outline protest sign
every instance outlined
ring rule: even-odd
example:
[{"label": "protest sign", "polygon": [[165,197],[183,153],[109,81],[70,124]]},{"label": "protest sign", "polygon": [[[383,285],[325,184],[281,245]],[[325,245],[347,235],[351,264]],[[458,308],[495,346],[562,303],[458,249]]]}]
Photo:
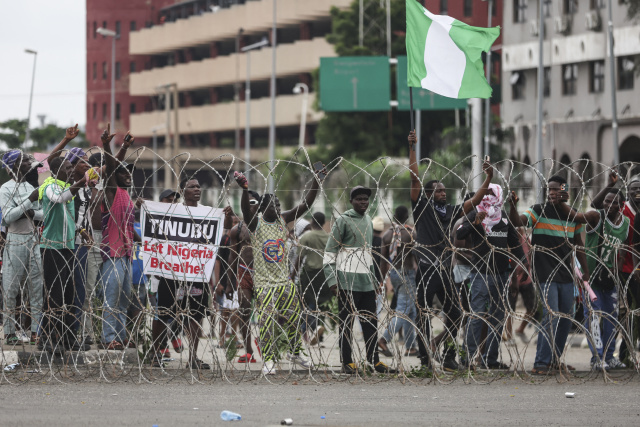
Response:
[{"label": "protest sign", "polygon": [[222,238],[224,213],[222,209],[203,206],[191,207],[181,204],[174,204],[154,202],[146,202],[143,207],[141,219],[142,233],[142,245],[140,256],[144,264],[144,273],[187,282],[208,282],[212,275],[219,245]]}]

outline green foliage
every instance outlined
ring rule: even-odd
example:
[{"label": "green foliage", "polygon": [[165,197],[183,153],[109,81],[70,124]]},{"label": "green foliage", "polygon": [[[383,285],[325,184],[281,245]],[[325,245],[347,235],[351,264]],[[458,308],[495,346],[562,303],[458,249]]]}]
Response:
[{"label": "green foliage", "polygon": [[9,149],[19,148],[25,139],[27,122],[26,120],[14,119],[10,119],[0,123],[0,141],[6,143]]},{"label": "green foliage", "polygon": [[[50,123],[44,127],[31,129],[30,138],[34,145],[30,149],[30,151],[46,151],[48,147],[61,141],[65,135],[66,128],[61,127]],[[17,119],[10,119],[0,123],[0,141],[6,143],[9,149],[19,148],[23,145],[26,135],[27,120]],[[89,145],[83,132],[81,132],[73,141],[72,146],[88,147]]]}]

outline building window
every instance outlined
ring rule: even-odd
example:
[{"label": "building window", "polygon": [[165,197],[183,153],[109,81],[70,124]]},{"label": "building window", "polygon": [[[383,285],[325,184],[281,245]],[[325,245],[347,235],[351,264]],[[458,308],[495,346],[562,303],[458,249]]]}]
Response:
[{"label": "building window", "polygon": [[440,0],[440,14],[445,15],[449,14],[448,13],[448,0]]},{"label": "building window", "polygon": [[543,81],[543,95],[544,97],[548,97],[550,96],[551,86],[551,69],[550,67],[546,67],[544,68]]},{"label": "building window", "polygon": [[136,21],[131,21],[130,24],[130,32],[133,32],[137,30],[137,25]]},{"label": "building window", "polygon": [[618,57],[618,90],[629,90],[634,88],[635,66],[635,62],[633,57]]},{"label": "building window", "polygon": [[526,79],[524,73],[520,71],[511,73],[510,82],[512,89],[512,100],[521,100],[525,98]]},{"label": "building window", "polygon": [[600,9],[604,9],[606,5],[605,2],[605,0],[590,0],[590,8],[591,10]]},{"label": "building window", "polygon": [[563,91],[563,95],[572,95],[576,94],[577,89],[578,69],[578,64],[570,64],[562,66]]},{"label": "building window", "polygon": [[105,121],[107,120],[107,105],[108,104],[104,103],[102,105],[102,120]]},{"label": "building window", "polygon": [[136,105],[135,103],[131,103],[130,106],[130,114],[135,114],[136,112]]},{"label": "building window", "polygon": [[513,14],[513,23],[524,23],[526,20],[526,16],[527,6],[528,0],[514,0]]},{"label": "building window", "polygon": [[92,119],[95,120],[97,116],[97,104],[95,103],[93,103],[92,108]]},{"label": "building window", "polygon": [[563,6],[564,14],[574,14],[577,12],[578,8],[578,4],[577,0],[564,0],[564,4]]},{"label": "building window", "polygon": [[131,61],[130,64],[130,73],[132,73],[136,72],[136,63],[135,61]]},{"label": "building window", "polygon": [[115,76],[116,80],[119,80],[121,76],[121,66],[120,62],[116,62],[115,67]]},{"label": "building window", "polygon": [[93,23],[93,38],[95,39],[97,36],[97,23],[95,20]]},{"label": "building window", "polygon": [[594,61],[590,63],[590,93],[600,93],[604,91],[604,71],[605,65],[604,61]]},{"label": "building window", "polygon": [[116,37],[119,38],[121,34],[121,25],[120,21],[116,21],[115,26]]},{"label": "building window", "polygon": [[[105,28],[106,30],[107,26],[107,21],[103,21],[102,29],[103,28]],[[103,35],[103,38],[105,38],[107,37]]]},{"label": "building window", "polygon": [[92,73],[92,77],[94,81],[97,79],[97,63],[94,62],[93,65]]},{"label": "building window", "polygon": [[120,103],[116,103],[116,104],[115,112],[116,120],[120,120],[121,116],[120,105]]},{"label": "building window", "polygon": [[465,17],[471,17],[473,13],[473,0],[464,0],[463,7],[463,12]]},{"label": "building window", "polygon": [[107,79],[107,73],[108,75],[107,66],[107,62],[103,62],[102,65],[102,79],[105,80]]},{"label": "building window", "polygon": [[547,18],[551,17],[552,7],[552,0],[543,0],[543,16]]},{"label": "building window", "polygon": [[492,16],[495,17],[497,16],[497,1],[493,1],[492,4]]}]

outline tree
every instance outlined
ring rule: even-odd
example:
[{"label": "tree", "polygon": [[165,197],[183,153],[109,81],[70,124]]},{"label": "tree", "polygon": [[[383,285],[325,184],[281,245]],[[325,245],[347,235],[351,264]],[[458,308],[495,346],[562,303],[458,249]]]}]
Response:
[{"label": "tree", "polygon": [[[66,128],[60,127],[58,125],[50,123],[43,127],[39,128],[32,128],[30,132],[30,138],[33,144],[28,151],[46,151],[48,147],[59,142],[65,135]],[[21,148],[25,140],[27,123],[26,119],[10,119],[0,123],[0,130],[4,130],[0,134],[0,141],[4,142],[9,149]],[[74,141],[74,146],[88,147],[84,132],[80,132],[80,134]]]},{"label": "tree", "polygon": [[[404,157],[408,155],[406,139],[410,126],[410,116],[408,112],[393,110],[380,112],[361,112],[347,113],[327,112],[318,125],[315,136],[318,146],[317,155],[326,162],[341,156],[350,158],[355,155],[365,161],[388,155],[396,157]],[[338,56],[387,55],[386,26],[386,11],[379,0],[365,0],[368,21],[364,25],[373,29],[365,34],[363,46],[359,46],[359,1],[355,0],[347,10],[341,10],[335,7],[331,9],[332,31],[326,38],[333,45]],[[399,29],[392,32],[391,43],[392,57],[406,55],[405,38],[405,0],[391,0],[391,29]],[[449,112],[438,111],[426,113],[422,130],[424,136],[434,135],[453,122],[453,115]],[[313,73],[315,90],[318,91],[319,73]],[[380,23],[379,27],[367,25],[372,21]],[[392,80],[395,80],[395,68],[392,68]],[[396,96],[392,92],[392,100]],[[429,151],[423,150],[425,154]]]},{"label": "tree", "polygon": [[0,123],[0,140],[7,145],[9,149],[19,148],[24,141],[26,133],[27,120],[14,119],[10,119]]}]

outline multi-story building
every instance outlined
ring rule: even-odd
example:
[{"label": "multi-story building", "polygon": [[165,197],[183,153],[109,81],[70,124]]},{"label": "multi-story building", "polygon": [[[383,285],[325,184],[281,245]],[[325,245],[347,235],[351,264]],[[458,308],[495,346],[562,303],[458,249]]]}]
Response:
[{"label": "multi-story building", "polygon": [[[608,165],[613,163],[612,112],[611,91],[616,90],[619,127],[619,149],[621,161],[640,161],[640,99],[638,95],[638,78],[635,66],[640,50],[640,27],[627,20],[627,5],[623,1],[589,0],[538,0],[544,2],[543,89],[543,158],[552,158],[567,165],[585,158]],[[540,54],[538,46],[539,22],[539,2],[534,0],[511,0],[505,2],[505,9],[502,68],[503,72],[502,87],[503,99],[502,118],[506,127],[513,127],[515,137],[508,151],[512,158],[529,164],[536,160],[537,70]],[[615,87],[611,86],[611,77],[609,65],[607,25],[608,15],[607,2],[613,5]],[[597,171],[585,161],[581,161],[584,167],[574,167],[587,178]]]},{"label": "multi-story building", "polygon": [[[271,118],[270,83],[272,64],[272,48],[268,46],[246,53],[240,52],[243,47],[271,38],[273,0],[235,1],[219,2],[181,19],[175,11],[176,7],[207,3],[202,0],[178,4],[160,11],[160,24],[131,33],[128,53],[134,57],[150,58],[151,67],[131,74],[129,89],[131,96],[153,99],[154,111],[138,111],[130,116],[131,128],[137,137],[152,138],[153,130],[168,122],[172,149],[167,151],[164,142],[166,129],[157,131],[159,152],[163,153],[188,151],[192,158],[211,160],[229,152],[243,157],[246,117],[245,82],[249,57],[250,61],[251,97],[250,102],[251,162],[267,161],[268,132]],[[301,120],[302,94],[293,94],[296,83],[306,83],[310,89],[306,122],[305,143],[314,144],[314,129],[323,114],[311,108],[316,98],[312,85],[311,73],[319,67],[320,57],[335,56],[334,48],[324,38],[331,31],[330,10],[332,6],[345,7],[353,0],[277,0],[276,134],[278,151],[297,147]],[[178,108],[165,111],[164,97],[166,84],[177,90]],[[222,168],[229,166],[232,157],[226,156],[214,161],[211,166]],[[243,169],[242,162],[233,167]],[[141,161],[148,161],[143,154]]]},{"label": "multi-story building", "polygon": [[87,65],[86,82],[87,86],[86,129],[87,140],[94,144],[100,144],[99,136],[111,118],[111,78],[112,38],[97,33],[97,28],[105,28],[116,32],[115,93],[115,107],[116,123],[111,128],[121,134],[129,129],[129,113],[141,112],[150,107],[148,98],[133,96],[129,94],[129,74],[150,67],[149,57],[143,56],[133,57],[129,55],[129,42],[130,34],[146,26],[151,26],[156,19],[158,12],[163,6],[173,3],[173,0],[112,0],[107,2],[99,0],[86,0],[87,27]]}]

